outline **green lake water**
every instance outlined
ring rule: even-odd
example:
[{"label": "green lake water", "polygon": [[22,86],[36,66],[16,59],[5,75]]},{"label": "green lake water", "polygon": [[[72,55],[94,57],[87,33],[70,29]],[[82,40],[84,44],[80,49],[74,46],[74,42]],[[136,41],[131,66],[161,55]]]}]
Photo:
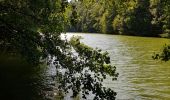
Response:
[{"label": "green lake water", "polygon": [[115,81],[111,81],[109,78],[104,82],[105,86],[112,88],[117,92],[117,97],[116,95],[117,100],[121,99],[138,100],[170,100],[170,60],[169,62],[165,62],[158,60],[153,60],[152,57],[155,51],[157,53],[161,51],[162,47],[166,44],[170,43],[170,40],[162,38],[145,37],[127,36],[114,35],[98,34],[94,34],[80,33],[82,34],[74,33],[68,33],[67,36],[70,37],[74,35],[78,35],[84,37],[81,41],[90,46],[96,48],[96,47],[101,49],[110,53],[111,60],[113,65],[117,66],[117,71],[119,74],[118,79]]},{"label": "green lake water", "polygon": [[[161,51],[162,47],[166,44],[170,44],[170,39],[147,37],[124,36],[118,35],[95,34],[81,33],[67,33],[68,38],[74,35],[82,36],[81,42],[83,42],[91,47],[96,48],[96,47],[109,52],[113,66],[116,66],[119,75],[117,80],[113,81],[109,77],[104,81],[104,85],[113,89],[117,94],[116,99],[119,100],[170,100],[170,61],[166,62],[158,60],[153,60],[152,57],[155,51],[157,53]],[[56,71],[55,66],[51,65],[47,69],[45,66],[37,67],[37,69],[29,69],[32,67],[23,65],[24,67],[20,66],[12,67],[2,67],[2,62],[0,62],[0,78],[2,82],[0,84],[1,93],[0,94],[0,100],[24,100],[34,100],[51,99],[53,100],[53,96],[56,88],[54,77],[56,75]],[[8,65],[14,66],[14,64],[22,64],[16,60]],[[64,99],[67,100],[71,100],[69,93],[67,97],[67,94]],[[94,95],[90,94],[87,100],[91,100]],[[37,72],[40,68],[41,70]]]}]

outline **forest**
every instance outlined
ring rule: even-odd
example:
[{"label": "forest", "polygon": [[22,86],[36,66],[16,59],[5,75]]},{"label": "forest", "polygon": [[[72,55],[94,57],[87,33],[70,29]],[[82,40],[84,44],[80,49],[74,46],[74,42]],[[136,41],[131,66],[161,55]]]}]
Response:
[{"label": "forest", "polygon": [[[124,89],[131,88],[129,84],[126,85],[130,87],[115,85],[117,88],[113,88],[113,82],[121,82],[124,86],[124,83],[129,82],[128,78],[133,79],[132,83],[139,84],[141,81],[143,86],[138,88],[145,87],[143,80],[147,82],[156,82],[148,85],[158,86],[156,83],[160,81],[165,87],[169,87],[168,79],[169,75],[168,63],[161,63],[152,59],[157,59],[166,61],[170,60],[170,45],[165,45],[161,52],[157,52],[153,54],[155,48],[161,48],[162,43],[168,43],[169,39],[161,38],[144,38],[147,37],[164,37],[168,38],[170,34],[170,0],[73,0],[69,1],[65,0],[0,0],[0,81],[0,99],[5,100],[61,100],[65,98],[67,94],[71,93],[68,99],[80,96],[80,99],[88,99],[89,95],[91,100],[115,100],[117,95],[116,89]],[[66,32],[81,32],[85,35],[86,32],[91,34],[88,38],[91,38],[84,43],[80,40],[84,37],[74,35],[69,39],[67,39]],[[117,65],[121,66],[125,72],[129,71],[130,66],[137,69],[130,70],[130,73],[143,71],[140,73],[131,74],[133,76],[124,75],[123,80],[125,81],[117,81],[124,72],[117,72]],[[160,68],[162,72],[166,73],[166,78],[162,80],[163,75],[158,75],[160,74],[156,68]],[[96,44],[99,43],[102,48],[92,47],[88,43]],[[146,75],[151,75],[152,78],[148,79],[148,76],[136,78],[134,78],[135,76]],[[166,90],[164,98],[170,98],[169,94],[167,95],[170,91]],[[95,39],[91,33],[104,33],[102,34],[96,34]],[[130,35],[134,37],[127,36],[121,37],[116,34],[125,35]],[[111,85],[110,87],[103,83],[107,81]],[[51,69],[55,75],[48,74]],[[155,72],[153,76],[149,73],[154,72],[153,68]],[[136,56],[132,57],[133,54],[140,54]],[[134,36],[145,36],[140,38]],[[134,91],[138,91],[135,86]],[[138,94],[133,94],[134,98]],[[149,97],[146,93],[144,96]],[[147,53],[151,53],[148,55],[144,55]],[[142,93],[145,89],[141,89]],[[118,96],[123,97],[124,95]]]},{"label": "forest", "polygon": [[89,32],[97,33],[114,34],[132,35],[145,36],[158,36],[161,34],[169,34],[170,32],[170,5],[170,1],[166,0],[108,0],[73,0],[69,3],[69,7],[67,8],[68,12],[69,19],[71,20],[70,24],[72,25],[68,26],[68,31]]}]

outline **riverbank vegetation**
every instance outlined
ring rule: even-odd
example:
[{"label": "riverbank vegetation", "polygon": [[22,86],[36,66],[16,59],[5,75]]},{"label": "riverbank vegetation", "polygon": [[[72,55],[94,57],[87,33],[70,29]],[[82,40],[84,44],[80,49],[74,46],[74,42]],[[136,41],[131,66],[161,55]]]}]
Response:
[{"label": "riverbank vegetation", "polygon": [[[117,77],[116,68],[110,64],[110,58],[107,52],[101,52],[101,50],[91,48],[81,43],[78,38],[72,38],[72,41],[70,43],[67,39],[61,40],[61,33],[65,31],[65,26],[69,20],[66,15],[65,11],[68,11],[65,9],[68,3],[66,0],[0,0],[0,6],[1,10],[0,15],[0,76],[1,83],[0,84],[1,93],[0,94],[0,98],[4,100],[9,100],[13,99],[18,100],[48,100],[51,98],[46,98],[47,93],[41,91],[47,91],[52,89],[40,87],[44,84],[44,79],[38,80],[39,74],[33,75],[32,73],[36,72],[43,68],[42,64],[50,66],[51,64],[56,67],[56,76],[52,79],[56,79],[58,84],[58,91],[63,91],[61,92],[66,93],[71,89],[73,93],[72,95],[73,97],[77,96],[80,91],[82,95],[82,98],[86,98],[90,91],[95,95],[94,99],[98,100],[99,99],[115,100],[116,93],[112,90],[103,86],[102,83],[103,79],[105,79],[107,75],[112,77],[114,81]],[[73,23],[77,21],[72,19],[71,22]],[[31,87],[34,86],[38,91]],[[36,82],[42,82],[42,85]],[[36,98],[32,94],[36,94]],[[74,49],[75,53],[72,52]]]},{"label": "riverbank vegetation", "polygon": [[161,59],[163,61],[169,61],[170,59],[170,45],[165,45],[163,48],[162,52],[160,53],[155,54],[153,55],[153,59]]},{"label": "riverbank vegetation", "polygon": [[121,34],[129,35],[150,36],[157,36],[160,34],[167,34],[165,35],[160,35],[165,37],[169,36],[170,32],[170,1],[168,0],[108,0],[73,0],[69,3],[69,7],[67,9],[69,13],[66,14],[68,14],[71,21],[71,26],[68,26],[68,31],[79,32],[96,32],[112,34]]},{"label": "riverbank vegetation", "polygon": [[[72,97],[76,97],[80,93],[82,98],[86,99],[86,98],[90,93],[94,94],[94,99],[97,100],[102,99],[111,100],[115,100],[116,92],[108,88],[104,87],[102,83],[106,76],[110,76],[114,81],[117,78],[116,67],[111,64],[110,59],[107,52],[104,52],[99,49],[94,49],[80,42],[79,37],[72,37],[69,42],[67,39],[61,39],[61,33],[66,32],[67,30],[71,31],[88,32],[97,32],[115,34],[137,35],[144,36],[157,36],[160,34],[165,33],[169,35],[170,29],[170,2],[167,0],[112,0],[72,0],[71,2],[67,2],[67,0],[1,0],[0,3],[0,44],[0,81],[1,79],[0,87],[1,91],[0,94],[0,98],[4,100],[52,100],[55,93],[50,94],[50,98],[48,93],[49,91],[53,92],[55,84],[50,81],[43,81],[51,77],[51,80],[55,80],[57,84],[57,91],[62,92],[65,96],[71,89]],[[57,75],[53,76],[44,75],[44,69],[48,68],[51,66],[55,66]],[[169,46],[164,48],[164,52],[161,57],[169,59]],[[46,84],[53,84],[53,87],[47,87]]]}]

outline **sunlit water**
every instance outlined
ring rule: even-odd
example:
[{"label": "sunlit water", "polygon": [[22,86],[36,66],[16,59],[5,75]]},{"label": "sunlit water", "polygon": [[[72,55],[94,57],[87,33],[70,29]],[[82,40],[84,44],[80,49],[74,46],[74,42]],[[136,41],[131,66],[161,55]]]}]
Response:
[{"label": "sunlit water", "polygon": [[162,47],[166,44],[170,43],[168,39],[158,38],[145,37],[127,36],[114,35],[98,34],[91,34],[83,33],[79,34],[67,33],[67,36],[70,37],[74,35],[82,36],[83,38],[81,41],[90,46],[96,48],[96,47],[101,49],[110,53],[111,60],[113,65],[117,66],[117,71],[119,74],[118,79],[114,82],[108,79],[105,83],[106,86],[112,88],[117,92],[117,97],[116,95],[117,100],[119,99],[140,100],[170,100],[170,62],[165,62],[157,60],[152,60],[152,55],[156,52],[160,52]]}]

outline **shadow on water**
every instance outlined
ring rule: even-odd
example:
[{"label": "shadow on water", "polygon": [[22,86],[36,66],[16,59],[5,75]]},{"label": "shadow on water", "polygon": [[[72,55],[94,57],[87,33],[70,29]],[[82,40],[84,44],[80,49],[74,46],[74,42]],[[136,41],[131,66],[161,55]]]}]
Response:
[{"label": "shadow on water", "polygon": [[46,94],[45,91],[49,91],[52,90],[51,88],[47,86],[49,84],[45,84],[49,82],[44,82],[47,80],[44,74],[45,70],[45,67],[41,66],[32,66],[19,58],[1,56],[0,59],[0,99],[3,100],[48,100],[45,94]]}]

